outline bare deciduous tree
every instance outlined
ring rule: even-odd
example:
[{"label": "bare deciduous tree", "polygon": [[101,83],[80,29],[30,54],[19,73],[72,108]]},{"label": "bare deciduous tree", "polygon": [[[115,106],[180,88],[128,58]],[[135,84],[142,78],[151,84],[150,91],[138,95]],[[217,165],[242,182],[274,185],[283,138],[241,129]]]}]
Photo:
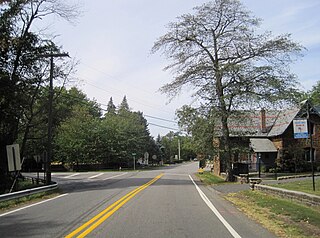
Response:
[{"label": "bare deciduous tree", "polygon": [[274,36],[269,32],[258,31],[261,20],[255,17],[237,0],[216,0],[194,8],[195,14],[186,14],[178,17],[176,22],[171,22],[168,26],[168,31],[155,42],[152,49],[153,53],[160,51],[172,62],[164,69],[173,72],[174,78],[172,82],[163,86],[160,90],[172,97],[176,96],[186,86],[193,88],[195,96],[217,111],[222,128],[221,146],[226,158],[227,172],[231,170],[231,158],[229,132],[227,121],[233,111],[258,105],[290,100],[296,90],[297,82],[289,67],[293,60],[293,56],[299,56],[303,47],[291,40],[289,34]]}]

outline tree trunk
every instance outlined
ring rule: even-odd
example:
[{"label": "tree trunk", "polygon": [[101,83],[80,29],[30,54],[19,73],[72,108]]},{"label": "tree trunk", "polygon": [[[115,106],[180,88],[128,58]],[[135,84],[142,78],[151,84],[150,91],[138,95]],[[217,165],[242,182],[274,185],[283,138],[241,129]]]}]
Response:
[{"label": "tree trunk", "polygon": [[233,173],[232,168],[232,157],[230,141],[229,132],[227,121],[228,117],[226,114],[227,113],[222,113],[221,117],[222,127],[222,138],[221,136],[222,142],[222,151],[223,155],[222,157],[224,161],[223,161],[226,167],[226,181],[230,181],[228,182],[234,181]]},{"label": "tree trunk", "polygon": [[[222,145],[221,147],[223,155],[222,157],[224,161],[223,161],[226,166],[226,175],[227,173],[226,181],[232,181],[234,180],[233,176],[231,162],[232,164],[231,153],[231,148],[229,134],[228,122],[229,112],[226,105],[224,97],[224,90],[222,82],[222,73],[220,72],[219,65],[217,50],[217,46],[216,48],[215,46],[216,53],[215,51],[215,59],[216,59],[214,63],[215,68],[216,90],[216,94],[218,98],[219,106],[220,117],[222,126],[222,135],[221,139]],[[214,45],[216,46],[217,44],[216,40],[214,40]],[[220,158],[221,160],[221,155]]]}]

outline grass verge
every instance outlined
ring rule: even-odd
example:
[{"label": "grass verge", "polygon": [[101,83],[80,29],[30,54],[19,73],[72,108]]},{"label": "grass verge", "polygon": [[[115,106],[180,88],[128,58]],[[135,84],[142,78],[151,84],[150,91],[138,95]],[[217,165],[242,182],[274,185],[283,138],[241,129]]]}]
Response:
[{"label": "grass verge", "polygon": [[225,180],[220,177],[214,175],[208,171],[204,171],[202,174],[198,173],[196,173],[196,176],[199,177],[200,180],[204,183],[208,185],[219,184],[226,183]]},{"label": "grass verge", "polygon": [[6,211],[18,208],[22,206],[38,202],[42,200],[52,198],[61,194],[59,192],[58,190],[53,190],[55,191],[51,191],[39,193],[23,197],[20,198],[7,201],[0,202],[0,212],[6,212]]},{"label": "grass verge", "polygon": [[288,200],[282,199],[256,191],[241,191],[243,192],[229,194],[225,198],[233,203],[254,220],[260,223],[265,227],[276,234],[279,237],[303,238],[320,237],[320,207],[308,207]]},{"label": "grass verge", "polygon": [[298,191],[316,195],[320,196],[320,179],[318,178],[316,179],[315,180],[315,191],[313,191],[312,179],[309,179],[298,181],[293,182],[285,183],[270,185],[270,186],[282,188],[290,190]]}]

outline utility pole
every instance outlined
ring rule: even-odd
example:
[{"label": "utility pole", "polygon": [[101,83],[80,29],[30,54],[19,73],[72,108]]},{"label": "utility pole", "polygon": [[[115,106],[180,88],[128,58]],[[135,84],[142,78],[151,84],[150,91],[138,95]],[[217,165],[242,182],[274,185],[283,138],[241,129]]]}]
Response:
[{"label": "utility pole", "polygon": [[53,79],[54,65],[53,58],[60,57],[68,57],[70,56],[66,53],[52,53],[48,54],[43,54],[39,56],[41,57],[50,58],[50,74],[49,81],[50,79],[49,86],[49,91],[48,120],[48,127],[47,150],[46,171],[45,170],[46,176],[46,183],[47,185],[51,184],[51,171],[52,151],[52,129],[53,117],[52,113],[53,109],[53,93],[54,95],[53,88]]},{"label": "utility pole", "polygon": [[181,148],[180,139],[178,136],[178,160],[181,160]]},{"label": "utility pole", "polygon": [[308,128],[309,126],[308,130],[310,142],[310,158],[311,162],[312,176],[313,191],[315,191],[315,183],[314,166],[313,145],[313,141],[311,128],[310,113],[310,108],[311,110],[309,103],[309,99],[307,102],[307,112]]}]

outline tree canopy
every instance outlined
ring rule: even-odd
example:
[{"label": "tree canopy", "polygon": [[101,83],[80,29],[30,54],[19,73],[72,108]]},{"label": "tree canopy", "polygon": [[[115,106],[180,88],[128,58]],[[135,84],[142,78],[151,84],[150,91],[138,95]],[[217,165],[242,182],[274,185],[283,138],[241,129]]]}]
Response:
[{"label": "tree canopy", "polygon": [[311,102],[312,102],[314,106],[320,106],[320,81],[318,81],[312,88],[308,94],[310,95]]},{"label": "tree canopy", "polygon": [[[76,103],[68,114],[69,115],[60,125],[57,129],[57,134],[55,140],[55,152],[56,162],[60,162],[67,165],[73,166],[79,164],[99,163],[111,168],[127,167],[132,165],[132,154],[136,154],[136,156],[141,157],[147,152],[154,152],[156,147],[155,142],[150,135],[147,122],[142,113],[129,110],[129,105],[125,97],[125,107],[121,103],[119,107],[115,107],[111,99],[108,104],[112,109],[108,107],[106,112],[103,117],[95,113],[91,113],[92,109],[96,108],[95,104],[90,103],[90,100],[84,98],[81,103]],[[71,99],[77,98],[81,100],[81,93],[80,96]],[[67,103],[69,101],[64,99]]]},{"label": "tree canopy", "polygon": [[[67,4],[60,0],[52,0],[48,1],[38,0],[13,0],[15,1],[1,1],[0,17],[0,105],[0,191],[7,175],[6,154],[6,145],[16,142],[19,136],[23,135],[21,150],[23,156],[25,149],[26,141],[32,128],[36,127],[37,123],[41,121],[38,115],[42,114],[47,108],[46,102],[44,97],[48,83],[50,63],[48,59],[40,56],[49,53],[59,53],[62,48],[55,44],[52,36],[45,34],[43,30],[35,27],[36,22],[49,15],[55,15],[69,21],[77,15],[77,8]],[[56,63],[53,78],[62,82],[66,80],[72,68],[72,63]]]}]

